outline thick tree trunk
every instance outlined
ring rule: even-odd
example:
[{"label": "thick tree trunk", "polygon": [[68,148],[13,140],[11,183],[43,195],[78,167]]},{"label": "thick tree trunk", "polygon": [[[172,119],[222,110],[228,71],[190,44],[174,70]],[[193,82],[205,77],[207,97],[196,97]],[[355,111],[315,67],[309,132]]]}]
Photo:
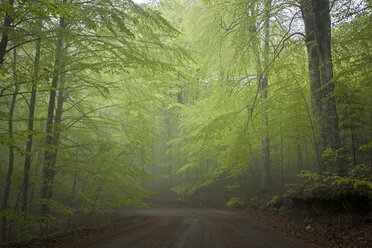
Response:
[{"label": "thick tree trunk", "polygon": [[[16,101],[16,100],[18,93],[18,83],[16,77],[16,68],[17,62],[16,58],[17,58],[16,50],[14,50],[14,76],[15,88],[13,93],[9,112],[8,125],[8,131],[9,139],[11,143],[9,146],[9,154],[8,171],[5,184],[4,191],[2,206],[1,211],[7,211],[8,209],[8,204],[10,193],[12,178],[14,167],[14,145],[12,144],[13,140],[13,118]],[[6,242],[7,221],[7,217],[5,215],[2,219],[2,229],[1,238],[2,242]]]},{"label": "thick tree trunk", "polygon": [[304,1],[301,9],[305,27],[306,38],[305,38],[308,57],[309,74],[310,82],[310,90],[311,104],[313,125],[315,133],[315,138],[314,142],[316,155],[316,160],[318,164],[318,172],[324,172],[324,163],[323,159],[321,155],[324,149],[323,138],[321,134],[322,120],[322,101],[321,86],[319,66],[319,62],[318,53],[316,48],[315,31],[315,24],[310,1]]},{"label": "thick tree trunk", "polygon": [[[333,70],[331,47],[331,25],[329,0],[313,0],[313,8],[315,28],[316,46],[319,58],[319,63],[320,77],[322,89],[322,118],[323,116],[322,129],[325,148],[331,148],[334,152],[341,148],[341,144],[339,135],[338,118],[334,93]],[[328,162],[329,170],[336,171],[341,175],[345,172],[342,160],[337,160],[336,163]]]},{"label": "thick tree trunk", "polygon": [[[43,174],[42,176],[43,180],[42,182],[41,197],[44,201],[41,205],[41,214],[44,218],[41,224],[40,229],[40,234],[42,235],[46,234],[48,230],[49,220],[50,207],[48,201],[51,195],[53,180],[55,171],[51,166],[52,161],[55,147],[53,145],[53,129],[54,111],[56,100],[56,92],[58,85],[59,80],[59,76],[61,72],[61,59],[63,47],[63,38],[61,35],[58,39],[57,44],[54,67],[54,75],[52,80],[50,93],[49,98],[48,111],[47,118],[46,131],[45,146],[44,161]],[[65,18],[61,17],[59,27],[64,28],[65,26],[64,19]]]},{"label": "thick tree trunk", "polygon": [[[312,102],[313,115],[315,124],[320,123],[321,127],[321,139],[316,141],[318,157],[320,161],[320,171],[324,171],[324,163],[320,154],[327,148],[331,148],[335,152],[341,147],[339,135],[338,120],[334,95],[333,68],[331,52],[331,25],[329,5],[329,0],[305,0],[301,2],[301,8],[305,27],[309,66],[310,86]],[[328,170],[336,171],[340,174],[344,174],[343,160],[339,160],[335,163],[327,161]]]},{"label": "thick tree trunk", "polygon": [[22,212],[26,215],[28,211],[27,210],[28,201],[29,183],[29,173],[31,166],[31,157],[33,140],[34,122],[35,107],[36,105],[37,83],[39,79],[39,70],[41,43],[41,39],[39,38],[36,44],[36,48],[34,64],[34,75],[31,92],[30,102],[29,106],[28,129],[28,134],[27,138],[25,155],[24,168],[23,186],[22,197],[22,203],[21,208]]},{"label": "thick tree trunk", "polygon": [[[8,44],[9,38],[9,32],[12,27],[13,19],[13,17],[7,13],[6,12],[3,25],[4,31],[3,29],[2,37],[0,43],[0,64],[1,66],[4,62],[4,58],[6,53],[6,49]],[[14,4],[14,0],[9,0],[8,3],[8,4],[11,8]]]}]

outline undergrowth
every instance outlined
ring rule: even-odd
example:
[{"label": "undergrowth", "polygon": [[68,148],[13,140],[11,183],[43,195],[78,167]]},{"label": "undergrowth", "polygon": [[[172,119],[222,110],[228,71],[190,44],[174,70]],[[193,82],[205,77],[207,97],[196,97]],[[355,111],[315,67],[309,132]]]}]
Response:
[{"label": "undergrowth", "polygon": [[310,212],[314,214],[330,213],[355,214],[363,215],[371,213],[372,209],[372,176],[371,169],[365,165],[360,165],[350,171],[348,175],[343,177],[327,173],[322,174],[312,173],[308,171],[301,171],[299,177],[303,179],[303,183],[289,185],[288,191],[284,194],[275,196],[266,204],[266,209],[270,211],[279,210],[286,210],[293,209]]}]

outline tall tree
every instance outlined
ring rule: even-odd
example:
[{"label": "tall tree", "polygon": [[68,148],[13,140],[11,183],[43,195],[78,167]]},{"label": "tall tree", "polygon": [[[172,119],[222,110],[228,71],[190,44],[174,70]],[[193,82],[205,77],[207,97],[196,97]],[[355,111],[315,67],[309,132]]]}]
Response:
[{"label": "tall tree", "polygon": [[[322,112],[322,103],[321,86],[319,66],[319,62],[318,53],[316,47],[315,31],[315,26],[314,19],[311,6],[309,2],[303,2],[301,8],[302,16],[304,21],[306,34],[305,38],[307,51],[308,55],[308,61],[310,84],[311,106],[312,111],[313,121],[314,128],[318,129],[321,128]],[[324,144],[322,135],[318,135],[314,137],[315,139],[315,147],[316,155],[318,166],[318,171],[321,172],[324,170],[324,163],[321,155],[324,150]]]},{"label": "tall tree", "polygon": [[65,17],[60,17],[59,26],[59,33],[57,41],[56,48],[54,66],[54,70],[49,97],[48,111],[47,116],[46,132],[45,145],[44,162],[43,173],[43,182],[41,192],[41,197],[43,201],[41,205],[41,214],[44,218],[41,224],[40,234],[45,234],[48,230],[49,221],[50,205],[49,201],[52,194],[54,174],[55,174],[55,168],[52,168],[52,164],[53,158],[55,151],[53,150],[58,148],[53,146],[53,131],[54,113],[56,102],[56,94],[61,73],[62,69],[62,60],[64,44],[64,40],[62,31],[65,27]]},{"label": "tall tree", "polygon": [[[263,168],[261,188],[262,190],[266,190],[270,189],[271,181],[271,163],[270,148],[269,127],[268,106],[267,102],[268,94],[268,79],[270,44],[270,25],[271,5],[271,0],[264,2],[264,43],[263,56],[262,61],[258,61],[259,66],[258,79],[259,80],[258,85],[261,96],[262,101],[264,106],[263,105],[262,115],[264,126],[265,132],[264,130],[265,135],[262,139],[262,150]],[[262,68],[262,64],[264,65]]]},{"label": "tall tree", "polygon": [[[335,154],[341,147],[339,135],[338,119],[334,94],[334,89],[333,68],[331,46],[331,24],[329,0],[305,0],[301,2],[301,6],[305,27],[308,55],[310,84],[313,114],[316,123],[321,118],[321,141],[318,140],[321,152],[328,148],[332,149]],[[344,166],[342,160],[337,160],[336,164],[328,161],[329,170],[336,171],[342,175],[344,172]]]},{"label": "tall tree", "polygon": [[9,148],[8,170],[4,190],[4,192],[1,211],[5,211],[5,215],[2,218],[2,228],[1,239],[3,243],[7,241],[6,233],[7,229],[7,216],[8,204],[10,193],[14,168],[14,160],[15,156],[13,126],[13,119],[16,102],[19,88],[19,85],[17,81],[17,51],[18,50],[14,49],[14,62],[13,67],[14,89],[10,105],[8,121]]},{"label": "tall tree", "polygon": [[24,214],[27,214],[28,197],[29,189],[29,180],[30,176],[29,174],[31,166],[32,151],[34,126],[35,108],[36,104],[37,86],[39,78],[39,71],[41,51],[41,39],[42,38],[38,37],[36,42],[34,64],[34,73],[32,81],[30,101],[29,105],[28,124],[28,133],[27,137],[25,154],[24,169],[23,183],[22,194],[22,202],[21,209]]},{"label": "tall tree", "polygon": [[1,66],[4,62],[4,58],[7,51],[7,47],[9,40],[9,32],[11,31],[13,22],[14,21],[12,13],[13,14],[14,14],[12,9],[14,4],[14,0],[9,0],[2,6],[5,11],[5,15],[3,23],[3,26],[2,37],[0,41],[0,64]]}]

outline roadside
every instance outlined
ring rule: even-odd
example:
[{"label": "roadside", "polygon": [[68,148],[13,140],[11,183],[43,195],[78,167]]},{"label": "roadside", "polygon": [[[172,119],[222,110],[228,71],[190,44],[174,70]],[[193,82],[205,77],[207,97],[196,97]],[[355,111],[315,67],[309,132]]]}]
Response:
[{"label": "roadside", "polygon": [[245,209],[243,210],[236,210],[235,214],[243,218],[249,219],[257,223],[260,223],[282,233],[289,239],[302,240],[321,247],[344,248],[369,248],[372,243],[372,226],[371,222],[372,216],[344,215],[325,215],[313,216],[307,213],[298,211],[287,211],[283,212],[277,211],[272,211]]},{"label": "roadside", "polygon": [[137,227],[148,224],[155,221],[155,218],[150,217],[146,216],[136,215],[128,215],[117,220],[114,224],[110,224],[101,226],[93,226],[61,233],[45,237],[37,238],[27,241],[19,243],[9,244],[2,247],[7,248],[71,248],[76,247],[76,248],[84,246],[88,244],[92,244],[108,237],[113,236]]},{"label": "roadside", "polygon": [[6,248],[73,248],[92,247],[96,248],[109,247],[131,247],[264,247],[294,247],[319,248],[323,247],[342,248],[368,248],[372,241],[372,231],[371,218],[358,216],[332,215],[315,217],[303,212],[287,211],[270,211],[246,209],[234,210],[219,209],[219,210],[191,208],[163,208],[140,209],[130,210],[126,216],[119,219],[113,224],[99,227],[95,226],[88,228],[72,231],[43,238],[39,238],[22,243],[4,246]]}]

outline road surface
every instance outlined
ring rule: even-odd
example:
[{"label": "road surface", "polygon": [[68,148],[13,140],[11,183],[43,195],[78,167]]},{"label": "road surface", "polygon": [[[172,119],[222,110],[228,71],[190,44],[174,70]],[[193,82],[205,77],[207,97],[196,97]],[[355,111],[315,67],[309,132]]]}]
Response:
[{"label": "road surface", "polygon": [[258,223],[252,223],[247,219],[243,219],[228,211],[224,211],[195,209],[160,208],[156,209],[134,210],[134,214],[150,216],[149,220],[135,227],[126,230],[120,233],[120,230],[114,234],[102,238],[86,245],[87,248],[183,248],[217,248],[232,247],[241,248],[245,247],[254,248],[283,248],[312,247],[297,241],[290,241],[278,234],[271,231]]}]

